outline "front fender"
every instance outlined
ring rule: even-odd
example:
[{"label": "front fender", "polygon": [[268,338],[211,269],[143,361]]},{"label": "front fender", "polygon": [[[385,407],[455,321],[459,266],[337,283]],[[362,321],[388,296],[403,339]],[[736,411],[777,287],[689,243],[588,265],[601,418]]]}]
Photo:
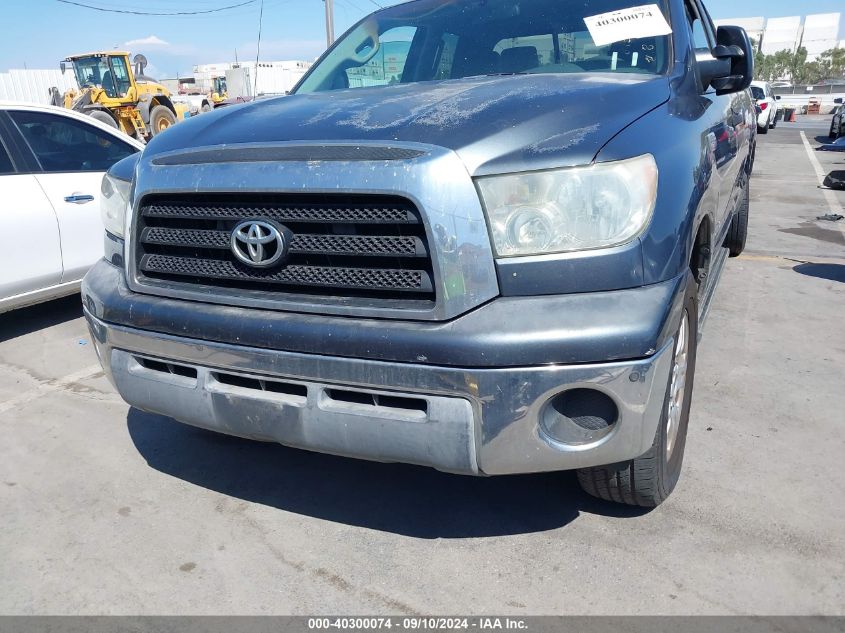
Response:
[{"label": "front fender", "polygon": [[719,182],[715,163],[711,127],[707,121],[713,117],[708,111],[713,102],[705,96],[696,95],[682,98],[674,98],[644,116],[616,136],[602,148],[596,157],[597,161],[619,160],[646,153],[653,154],[658,167],[658,192],[654,211],[650,224],[640,238],[643,256],[643,283],[652,284],[676,277],[688,267],[696,230],[706,216],[715,217],[717,211]]},{"label": "front fender", "polygon": [[175,108],[170,98],[163,94],[159,93],[158,94],[148,95],[143,95],[137,106],[141,114],[144,123],[148,125],[150,121],[150,113],[153,107],[157,105],[164,105],[175,113]]}]

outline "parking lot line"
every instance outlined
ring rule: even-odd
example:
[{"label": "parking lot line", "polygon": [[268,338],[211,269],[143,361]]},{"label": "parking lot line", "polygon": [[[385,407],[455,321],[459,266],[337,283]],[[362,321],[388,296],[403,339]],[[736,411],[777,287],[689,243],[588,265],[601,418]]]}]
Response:
[{"label": "parking lot line", "polygon": [[[815,172],[818,180],[819,185],[822,191],[830,209],[832,214],[842,214],[843,210],[833,192],[828,188],[824,186],[825,173],[812,148],[803,130],[801,130],[800,135],[803,142],[806,153]],[[839,230],[845,232],[841,227]]]},{"label": "parking lot line", "polygon": [[739,256],[739,259],[744,260],[761,261],[778,262],[782,262],[784,259],[784,257],[776,255],[753,254],[746,252]]},{"label": "parking lot line", "polygon": [[47,393],[63,389],[68,386],[76,382],[93,376],[103,371],[99,364],[94,364],[76,372],[60,378],[44,382],[38,386],[22,393],[12,398],[0,403],[0,413],[3,413],[31,401]]}]

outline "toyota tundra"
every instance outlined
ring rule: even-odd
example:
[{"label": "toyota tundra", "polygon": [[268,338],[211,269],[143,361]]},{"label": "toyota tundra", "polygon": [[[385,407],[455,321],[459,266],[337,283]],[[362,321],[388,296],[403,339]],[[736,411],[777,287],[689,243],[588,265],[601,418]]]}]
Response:
[{"label": "toyota tundra", "polygon": [[110,380],[129,405],[223,433],[356,458],[424,465],[452,473],[495,475],[576,469],[581,486],[591,495],[626,504],[655,507],[671,493],[681,473],[700,332],[726,259],[743,251],[757,122],[748,89],[752,76],[751,47],[741,27],[714,26],[701,0],[662,0],[634,7],[626,0],[416,0],[374,12],[350,28],[311,68],[289,95],[231,107],[193,118],[152,139],[141,155],[117,163],[102,181],[106,255],[83,280],[84,309],[100,360]]}]

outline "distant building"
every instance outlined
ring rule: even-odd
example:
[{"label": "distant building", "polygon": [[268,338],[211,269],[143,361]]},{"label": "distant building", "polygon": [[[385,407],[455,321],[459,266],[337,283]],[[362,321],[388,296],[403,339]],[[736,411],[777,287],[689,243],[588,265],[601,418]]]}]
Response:
[{"label": "distant building", "polygon": [[733,25],[742,27],[756,44],[758,51],[762,40],[766,18],[760,17],[721,19],[714,20],[715,26],[726,25]]},{"label": "distant building", "polygon": [[761,52],[767,55],[783,50],[795,51],[800,44],[801,32],[801,16],[790,16],[788,17],[772,18],[767,20],[761,44]]},{"label": "distant building", "polygon": [[756,42],[760,51],[768,55],[784,50],[794,51],[801,45],[807,50],[808,61],[814,61],[823,51],[839,47],[845,48],[845,41],[837,41],[840,25],[841,13],[808,14],[802,22],[801,16],[782,17],[765,19],[761,17],[741,18],[731,18],[714,20],[717,26],[731,24],[743,27]]},{"label": "distant building", "polygon": [[838,37],[840,25],[840,13],[807,15],[804,23],[801,44],[807,51],[809,61],[813,61],[824,51],[834,48],[838,45]]}]

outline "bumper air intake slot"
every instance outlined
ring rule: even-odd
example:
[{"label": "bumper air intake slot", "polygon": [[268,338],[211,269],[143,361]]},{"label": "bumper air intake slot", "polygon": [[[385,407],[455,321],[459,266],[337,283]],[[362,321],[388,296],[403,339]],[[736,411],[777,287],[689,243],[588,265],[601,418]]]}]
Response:
[{"label": "bumper air intake slot", "polygon": [[364,406],[365,407],[394,409],[415,412],[427,413],[427,401],[423,399],[412,398],[388,395],[377,393],[329,388],[324,391],[326,399],[340,403],[345,403]]},{"label": "bumper air intake slot", "polygon": [[218,382],[225,385],[237,387],[244,389],[294,396],[305,399],[307,396],[307,386],[300,384],[261,378],[250,377],[241,375],[218,372],[213,372],[212,377]]},{"label": "bumper air intake slot", "polygon": [[141,366],[151,371],[167,374],[176,375],[195,380],[197,379],[197,370],[193,367],[136,356],[135,359]]}]

